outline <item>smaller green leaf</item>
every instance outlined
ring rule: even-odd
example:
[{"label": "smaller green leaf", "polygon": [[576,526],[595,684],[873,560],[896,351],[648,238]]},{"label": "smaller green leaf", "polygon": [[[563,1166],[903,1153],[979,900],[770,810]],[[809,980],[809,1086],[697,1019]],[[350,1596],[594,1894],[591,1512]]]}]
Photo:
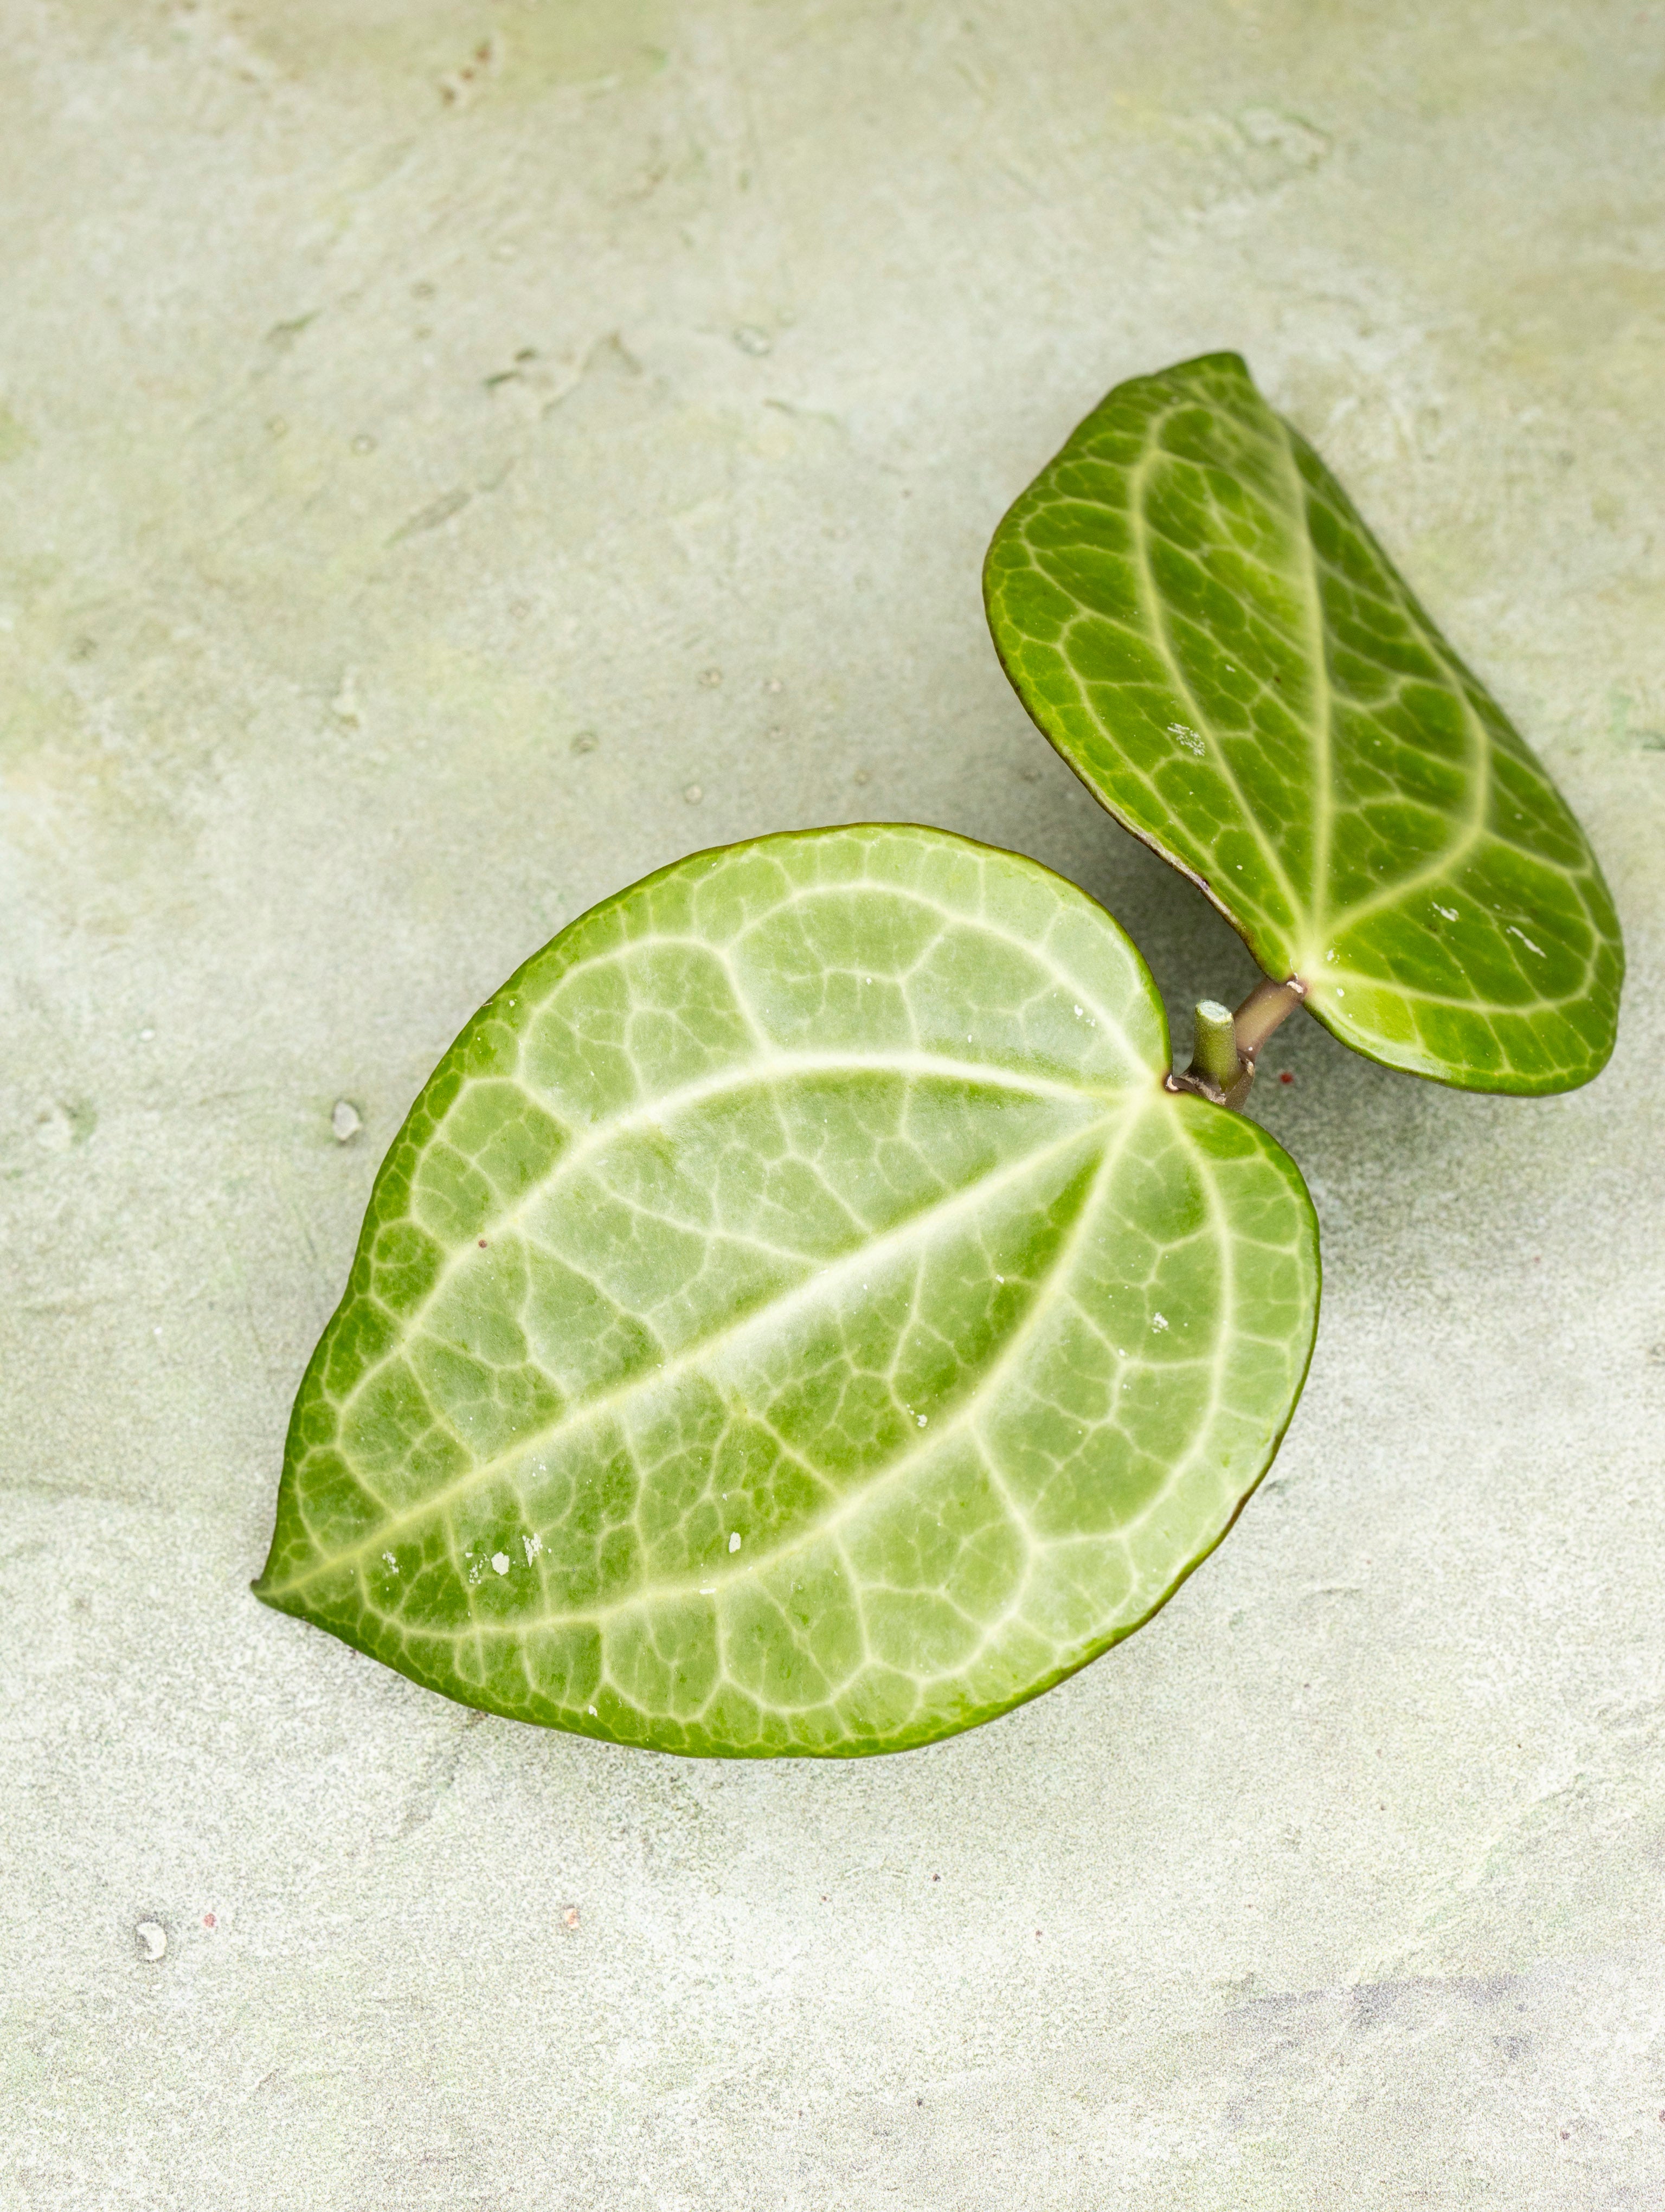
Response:
[{"label": "smaller green leaf", "polygon": [[1574,1088],[1601,1071],[1614,1042],[1624,956],[1611,897],[1577,823],[1501,709],[1436,629],[1313,447],[1264,403],[1237,356],[1218,353],[1117,386],[1000,522],[985,565],[986,604],[997,651],[1027,711],[1107,810],[1200,885],[1276,981],[1298,980],[1309,1009],[1344,1042],[1383,1063],[1468,1089],[1536,1094]]},{"label": "smaller green leaf", "polygon": [[1036,864],[922,828],[874,826],[772,837],[684,860],[584,915],[513,975],[445,1054],[378,1174],[347,1293],[316,1350],[295,1401],[263,1597],[467,1705],[612,1741],[689,1753],[851,1755],[917,1745],[989,1718],[1073,1671],[1145,1620],[1224,1534],[1275,1451],[1305,1376],[1319,1291],[1316,1220],[1295,1166],[1257,1125],[1164,1087],[1170,1047],[1159,998],[1136,951],[1102,908]]}]

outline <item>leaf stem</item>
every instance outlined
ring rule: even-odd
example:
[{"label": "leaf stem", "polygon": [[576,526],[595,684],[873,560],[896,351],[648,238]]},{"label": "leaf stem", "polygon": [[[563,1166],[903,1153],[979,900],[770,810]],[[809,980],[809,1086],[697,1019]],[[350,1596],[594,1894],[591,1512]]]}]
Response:
[{"label": "leaf stem", "polygon": [[1242,1073],[1233,1014],[1226,1006],[1215,1000],[1202,1000],[1196,1005],[1194,1054],[1189,1072],[1207,1078],[1224,1093],[1231,1090]]},{"label": "leaf stem", "polygon": [[1305,987],[1293,976],[1282,982],[1263,977],[1237,1008],[1234,1017],[1218,1000],[1199,1000],[1195,1011],[1195,1040],[1192,1060],[1183,1074],[1170,1074],[1166,1084],[1171,1090],[1188,1090],[1233,1110],[1242,1109],[1252,1085],[1259,1054],[1267,1039],[1305,998]]},{"label": "leaf stem", "polygon": [[1233,1024],[1238,1054],[1253,1066],[1267,1040],[1306,997],[1306,988],[1297,978],[1292,976],[1281,983],[1264,976],[1237,1009]]}]

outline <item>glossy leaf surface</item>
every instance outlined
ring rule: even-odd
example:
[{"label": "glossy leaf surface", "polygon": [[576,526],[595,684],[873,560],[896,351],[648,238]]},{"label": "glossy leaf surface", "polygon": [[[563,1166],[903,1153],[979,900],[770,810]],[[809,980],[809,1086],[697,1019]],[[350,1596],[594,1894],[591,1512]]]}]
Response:
[{"label": "glossy leaf surface", "polygon": [[872,827],[776,837],[684,860],[585,915],[517,972],[446,1054],[379,1173],[347,1294],[313,1356],[295,1406],[264,1597],[470,1705],[629,1743],[698,1754],[852,1753],[905,1747],[973,1724],[1046,1687],[1139,1625],[1219,1539],[1268,1462],[1299,1394],[1316,1317],[1316,1225],[1295,1167],[1258,1126],[1162,1086],[1170,1052],[1161,1006],[1137,951],[1100,908],[1036,864],[920,828]]},{"label": "glossy leaf surface", "polygon": [[1299,978],[1310,1010],[1342,1041],[1380,1061],[1465,1088],[1527,1093],[1567,1090],[1596,1074],[1612,1051],[1624,962],[1612,901],[1577,821],[1502,711],[1437,631],[1312,447],[1263,402],[1239,358],[1222,353],[1122,384],[1092,413],[999,526],[985,567],[987,610],[1001,662],[1035,720],[1108,810],[1203,886],[1274,979]]}]

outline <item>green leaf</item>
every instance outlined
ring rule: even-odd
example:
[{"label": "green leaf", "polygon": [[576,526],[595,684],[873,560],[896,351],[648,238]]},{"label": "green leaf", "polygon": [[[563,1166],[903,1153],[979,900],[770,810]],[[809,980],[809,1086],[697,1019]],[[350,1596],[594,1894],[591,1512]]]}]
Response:
[{"label": "green leaf", "polygon": [[1316,1321],[1316,1224],[1295,1166],[1255,1124],[1163,1087],[1170,1049],[1161,1005],[1137,951],[1100,908],[1036,864],[923,828],[872,826],[778,836],[684,860],[591,911],[521,969],[468,1025],[430,1079],[378,1176],[347,1293],[316,1351],[296,1400],[263,1597],[469,1705],[627,1743],[696,1754],[857,1753],[914,1746],[988,1718],[1057,1681],[1142,1623],[1220,1538],[1267,1465],[1298,1396]]},{"label": "green leaf", "polygon": [[1310,1011],[1343,1042],[1380,1062],[1465,1088],[1530,1094],[1571,1089],[1597,1074],[1612,1051],[1624,962],[1607,889],[1576,820],[1506,716],[1437,631],[1312,447],[1266,405],[1237,356],[1218,353],[1120,385],[1086,420],[998,527],[985,568],[986,605],[998,653],[1026,709],[1106,809],[1202,887],[1275,980],[1298,979]]}]

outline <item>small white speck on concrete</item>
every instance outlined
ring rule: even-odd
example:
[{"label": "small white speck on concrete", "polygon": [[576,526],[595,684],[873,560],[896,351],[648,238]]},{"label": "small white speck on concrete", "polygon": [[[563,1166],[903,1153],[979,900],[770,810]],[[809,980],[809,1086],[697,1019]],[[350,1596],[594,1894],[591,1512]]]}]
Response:
[{"label": "small white speck on concrete", "polygon": [[49,1152],[60,1153],[70,1150],[74,1143],[75,1129],[72,1116],[60,1103],[55,1101],[42,1109],[36,1116],[34,1133],[36,1142]]},{"label": "small white speck on concrete", "polygon": [[160,1960],[166,1954],[167,1939],[165,1929],[155,1920],[146,1919],[136,1924],[135,1934],[147,1960],[153,1963]]},{"label": "small white speck on concrete", "polygon": [[344,671],[339,687],[330,704],[330,712],[342,723],[353,727],[360,726],[362,718],[362,705],[357,693],[355,671],[349,666]]},{"label": "small white speck on concrete", "polygon": [[343,1145],[350,1141],[359,1132],[362,1125],[360,1113],[351,1102],[341,1097],[335,1103],[331,1114],[331,1127],[336,1140]]},{"label": "small white speck on concrete", "polygon": [[685,787],[683,794],[685,801],[691,805],[700,804],[704,795],[702,787],[696,781]]}]

